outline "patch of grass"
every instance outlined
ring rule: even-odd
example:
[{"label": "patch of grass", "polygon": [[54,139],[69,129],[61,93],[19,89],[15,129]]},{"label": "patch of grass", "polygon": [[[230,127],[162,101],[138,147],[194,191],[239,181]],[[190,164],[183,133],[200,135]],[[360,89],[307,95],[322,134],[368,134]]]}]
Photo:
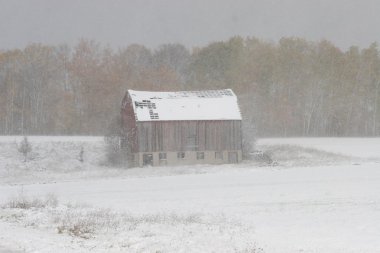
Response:
[{"label": "patch of grass", "polygon": [[54,219],[54,221],[57,225],[57,229],[58,233],[63,233],[65,232],[73,236],[80,237],[86,239],[88,239],[94,234],[98,231],[103,229],[108,230],[110,229],[115,230],[119,227],[121,221],[116,213],[112,213],[109,209],[85,209],[69,208],[62,214],[58,213]]},{"label": "patch of grass", "polygon": [[200,215],[194,214],[187,215],[167,214],[158,214],[135,216],[125,213],[119,213],[113,212],[108,209],[78,208],[67,208],[65,212],[56,214],[53,220],[57,225],[57,229],[58,233],[67,233],[73,236],[88,239],[101,230],[113,231],[117,231],[118,229],[125,228],[130,231],[135,229],[142,224],[162,224],[175,226],[176,225],[181,224],[185,225],[195,223],[202,224],[206,223],[201,219]]},{"label": "patch of grass", "polygon": [[37,229],[55,230],[58,234],[65,234],[77,238],[88,240],[89,244],[101,245],[105,252],[111,247],[124,247],[131,244],[137,250],[156,252],[157,248],[171,249],[175,252],[181,250],[185,252],[195,248],[206,250],[210,249],[210,241],[215,241],[217,248],[229,247],[228,252],[262,253],[261,249],[253,243],[251,229],[238,221],[231,221],[223,215],[207,215],[198,213],[194,214],[160,213],[137,215],[121,212],[115,212],[109,209],[100,209],[81,204],[72,204],[58,205],[58,200],[52,195],[42,198],[26,198],[24,194],[20,194],[17,198],[13,198],[0,208],[0,219],[7,222],[11,222]]},{"label": "patch of grass", "polygon": [[56,207],[58,204],[58,200],[56,196],[52,194],[47,194],[44,199],[39,198],[35,197],[30,197],[25,194],[21,191],[17,196],[11,197],[6,203],[1,206],[2,208],[19,209],[43,208],[50,207]]}]

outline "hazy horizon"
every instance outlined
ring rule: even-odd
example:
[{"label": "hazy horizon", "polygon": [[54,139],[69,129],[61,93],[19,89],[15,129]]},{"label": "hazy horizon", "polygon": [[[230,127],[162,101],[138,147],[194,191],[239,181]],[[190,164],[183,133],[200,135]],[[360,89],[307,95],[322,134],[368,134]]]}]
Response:
[{"label": "hazy horizon", "polygon": [[273,0],[240,0],[234,1],[226,0],[218,1],[184,0],[180,1],[170,0],[155,1],[151,0],[108,1],[100,0],[65,1],[53,0],[26,0],[14,1],[0,0],[0,32],[1,36],[0,49],[7,49],[22,48],[31,43],[39,43],[55,45],[65,43],[72,45],[78,42],[82,38],[93,40],[114,48],[124,47],[134,43],[142,44],[150,48],[155,48],[164,43],[180,43],[189,48],[199,46],[204,46],[214,41],[225,40],[233,36],[254,37],[269,41],[276,41],[283,37],[300,37],[310,40],[316,41],[324,39],[328,40],[344,50],[351,46],[367,47],[372,43],[380,40],[380,28],[376,25],[380,23],[380,18],[376,11],[380,9],[380,2],[372,0],[356,1],[351,0],[319,1],[285,0],[281,1]]}]

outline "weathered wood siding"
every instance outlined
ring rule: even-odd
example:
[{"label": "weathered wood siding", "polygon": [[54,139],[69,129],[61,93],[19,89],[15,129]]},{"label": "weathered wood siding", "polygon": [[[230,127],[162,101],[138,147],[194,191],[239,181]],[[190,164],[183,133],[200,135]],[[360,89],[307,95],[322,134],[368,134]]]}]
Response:
[{"label": "weathered wood siding", "polygon": [[138,152],[137,140],[136,131],[136,120],[135,115],[132,104],[132,101],[127,92],[122,102],[121,115],[123,133],[122,140],[122,146],[125,147],[128,145],[129,149],[133,152]]},{"label": "weathered wood siding", "polygon": [[172,151],[202,151],[213,150],[217,151],[228,150],[241,150],[242,146],[241,124],[241,120],[228,120],[224,121],[220,120],[221,121],[162,121],[140,122],[136,123],[137,130],[136,134],[137,140],[138,152],[149,152]]}]

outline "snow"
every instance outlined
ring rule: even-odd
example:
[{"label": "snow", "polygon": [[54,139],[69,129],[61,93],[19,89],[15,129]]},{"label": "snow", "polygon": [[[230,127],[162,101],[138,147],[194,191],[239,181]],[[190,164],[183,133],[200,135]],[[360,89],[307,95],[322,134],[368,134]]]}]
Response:
[{"label": "snow", "polygon": [[128,91],[133,102],[133,109],[134,109],[137,121],[162,121],[185,120],[241,120],[241,116],[236,96],[231,89],[225,89],[227,90],[179,92],[159,92],[137,91],[130,90]]},{"label": "snow", "polygon": [[[24,176],[20,181],[7,173],[0,186],[0,204],[8,201],[23,192],[29,196],[43,197],[48,193],[54,194],[59,200],[58,207],[25,210],[0,208],[0,232],[0,246],[15,251],[38,252],[196,252],[332,252],[364,252],[373,253],[380,252],[380,186],[380,155],[374,149],[380,146],[380,138],[326,138],[264,139],[258,141],[258,148],[278,153],[280,167],[258,166],[254,162],[235,165],[211,166],[161,167],[124,170],[114,170],[99,164],[103,160],[92,161],[86,160],[83,165],[70,158],[80,146],[85,145],[89,157],[99,157],[103,151],[102,139],[98,137],[85,138],[81,137],[57,138],[34,137],[29,139],[41,155],[53,148],[60,151],[34,163],[50,161],[54,174],[63,175],[61,170],[74,164],[80,167],[70,170],[65,177],[46,177],[47,171],[32,172],[36,165],[30,164],[29,174],[35,173],[33,177]],[[68,216],[68,212],[83,212],[108,208],[116,214],[111,217],[130,217],[118,227],[99,230],[89,239],[79,238],[66,233],[57,234],[56,223]],[[23,170],[21,156],[12,150],[12,139],[0,137],[0,164],[6,153],[8,166]],[[287,149],[295,151],[282,154]]]}]

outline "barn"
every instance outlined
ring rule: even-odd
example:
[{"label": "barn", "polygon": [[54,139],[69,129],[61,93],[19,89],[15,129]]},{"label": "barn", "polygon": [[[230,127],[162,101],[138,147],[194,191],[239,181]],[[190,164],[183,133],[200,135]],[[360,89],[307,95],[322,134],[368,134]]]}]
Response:
[{"label": "barn", "polygon": [[124,136],[122,144],[129,149],[129,153],[135,166],[155,166],[174,165],[207,164],[239,163],[242,159],[242,119],[236,95],[230,88],[222,90],[163,92],[157,92],[128,90],[122,102],[121,112]]}]

